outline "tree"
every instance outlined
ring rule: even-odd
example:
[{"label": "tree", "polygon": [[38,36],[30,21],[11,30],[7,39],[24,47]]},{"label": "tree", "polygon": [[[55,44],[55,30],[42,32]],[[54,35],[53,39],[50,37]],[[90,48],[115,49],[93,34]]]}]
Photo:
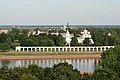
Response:
[{"label": "tree", "polygon": [[7,43],[2,43],[0,47],[1,50],[10,50],[10,45]]},{"label": "tree", "polygon": [[109,46],[114,46],[115,39],[110,36],[108,38],[108,42]]},{"label": "tree", "polygon": [[116,46],[115,48],[108,50],[102,53],[101,57],[101,61],[99,66],[97,67],[95,72],[96,76],[98,79],[99,80],[119,80],[120,76],[120,46]]},{"label": "tree", "polygon": [[21,41],[20,45],[23,46],[37,46],[38,44],[34,41],[33,40],[28,38],[29,39],[25,39]]},{"label": "tree", "polygon": [[54,78],[52,79],[59,80],[80,80],[80,71],[79,71],[75,69],[74,70],[72,65],[67,63],[67,62],[63,63],[59,63],[58,65],[54,65],[53,68],[53,72],[54,72],[53,76]]},{"label": "tree", "polygon": [[0,68],[0,80],[9,80],[10,73],[8,72],[10,72],[8,66],[2,66],[4,67]]},{"label": "tree", "polygon": [[27,69],[28,72],[26,72],[32,74],[30,75],[35,75],[39,80],[43,80],[44,78],[44,69],[43,68],[38,66],[39,65],[29,65]]},{"label": "tree", "polygon": [[13,29],[9,32],[14,35],[15,40],[18,40],[20,35],[20,30],[16,28],[11,28]]},{"label": "tree", "polygon": [[71,42],[71,46],[77,46],[78,44],[78,42],[77,37],[73,37]]},{"label": "tree", "polygon": [[4,41],[11,47],[12,45],[12,41],[10,37],[9,37]]},{"label": "tree", "polygon": [[98,28],[97,29],[95,28],[91,28],[92,36],[94,43],[95,46],[100,46],[104,44],[104,39],[103,30]]},{"label": "tree", "polygon": [[5,41],[7,38],[9,36],[5,33],[1,33],[0,36],[0,43],[6,42]]},{"label": "tree", "polygon": [[47,46],[54,46],[54,41],[52,40],[48,40],[47,42]]},{"label": "tree", "polygon": [[85,40],[83,42],[84,45],[86,46],[90,45],[90,39],[89,38],[85,38]]},{"label": "tree", "polygon": [[22,29],[22,33],[20,33],[24,36],[28,36],[29,30],[30,29]]},{"label": "tree", "polygon": [[0,79],[3,80],[80,80],[80,71],[79,71],[75,69],[74,70],[72,65],[67,63],[67,62],[64,63],[60,63],[56,65],[55,65],[52,67],[46,68],[42,68],[36,65],[30,65],[27,67],[23,66],[25,67],[20,67],[8,68],[7,66],[0,68]]},{"label": "tree", "polygon": [[20,78],[20,80],[37,80],[39,79],[35,76],[30,74],[23,74]]},{"label": "tree", "polygon": [[55,41],[55,45],[58,46],[64,46],[65,44],[66,43],[64,38],[60,35],[58,35],[57,37],[56,35]]},{"label": "tree", "polygon": [[47,46],[48,45],[47,41],[49,41],[47,39],[43,39],[39,41],[39,45],[42,46]]}]

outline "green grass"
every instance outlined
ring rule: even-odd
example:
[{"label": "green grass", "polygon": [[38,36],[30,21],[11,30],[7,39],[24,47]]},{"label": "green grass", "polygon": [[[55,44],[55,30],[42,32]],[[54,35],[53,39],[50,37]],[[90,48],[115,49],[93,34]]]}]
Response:
[{"label": "green grass", "polygon": [[13,56],[22,55],[20,56],[24,55],[22,56],[27,55],[34,55],[32,56],[37,55],[78,55],[91,54],[91,55],[94,54],[100,54],[102,52],[18,52],[14,51],[11,51],[7,52],[0,52],[1,57],[2,55],[6,55],[4,56],[11,55]]}]

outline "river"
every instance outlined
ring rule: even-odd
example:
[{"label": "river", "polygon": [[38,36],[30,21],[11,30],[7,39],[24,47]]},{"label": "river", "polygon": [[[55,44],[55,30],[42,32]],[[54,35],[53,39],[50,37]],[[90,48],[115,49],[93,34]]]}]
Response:
[{"label": "river", "polygon": [[11,68],[12,67],[16,67],[20,66],[20,67],[24,66],[27,67],[28,65],[35,64],[41,67],[45,67],[43,68],[47,67],[51,67],[55,64],[66,62],[69,62],[67,63],[72,64],[73,68],[75,69],[75,68],[79,70],[81,71],[79,72],[94,72],[95,68],[98,64],[99,63],[99,59],[42,59],[38,60],[0,60],[0,67],[3,67],[1,66],[6,65]]}]

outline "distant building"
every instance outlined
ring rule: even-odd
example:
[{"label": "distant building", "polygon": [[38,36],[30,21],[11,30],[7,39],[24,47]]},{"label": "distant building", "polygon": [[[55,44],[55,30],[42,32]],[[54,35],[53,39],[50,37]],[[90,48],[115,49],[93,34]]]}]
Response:
[{"label": "distant building", "polygon": [[109,31],[108,36],[111,36],[111,33]]},{"label": "distant building", "polygon": [[89,38],[90,42],[90,44],[94,44],[94,42],[91,37],[91,35],[89,31],[85,29],[86,30],[82,30],[84,31],[80,33],[80,37],[77,37],[78,43],[84,43],[82,42],[86,39],[84,38]]},{"label": "distant building", "polygon": [[[86,39],[84,38],[89,38],[90,42],[90,44],[94,44],[94,40],[93,42],[91,35],[89,31],[85,29],[85,31],[84,29],[81,33],[80,31],[80,35],[81,36],[77,37],[78,43],[82,43],[83,45],[83,41]],[[68,29],[66,32],[67,33],[63,33],[59,34],[61,35],[65,38],[66,44],[66,45],[70,45],[71,41],[72,41],[72,37],[74,37],[74,35],[69,33]]]},{"label": "distant building", "polygon": [[59,35],[58,31],[56,32],[49,33],[52,35],[54,35],[58,36]]},{"label": "distant building", "polygon": [[61,26],[61,30],[66,31],[67,27],[65,24],[62,28]]},{"label": "distant building", "polygon": [[72,39],[73,36],[74,38],[74,35],[69,33],[68,29],[66,32],[67,33],[61,33],[61,35],[65,38],[66,44],[67,45],[69,45],[69,47]]},{"label": "distant building", "polygon": [[43,34],[49,35],[49,34],[58,36],[59,35],[58,31],[56,32],[50,32],[50,33],[47,31],[33,30],[35,31],[30,31],[28,34],[28,36],[32,35],[36,35]]},{"label": "distant building", "polygon": [[0,29],[0,35],[2,33],[6,33],[7,34],[9,32],[8,29]]},{"label": "distant building", "polygon": [[66,31],[69,25],[68,21],[67,24],[62,27],[61,26],[61,30]]}]

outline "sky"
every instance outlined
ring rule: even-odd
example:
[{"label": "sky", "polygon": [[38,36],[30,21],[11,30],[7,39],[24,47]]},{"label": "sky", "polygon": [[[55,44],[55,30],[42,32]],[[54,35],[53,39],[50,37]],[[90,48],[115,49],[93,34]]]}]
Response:
[{"label": "sky", "polygon": [[66,22],[69,22],[71,24],[79,24],[83,25],[83,24],[87,25],[92,24],[92,25],[101,24],[109,24],[113,25],[120,24],[120,0],[0,0],[0,24],[4,25],[23,24],[32,25],[30,24],[39,25],[48,25],[55,24],[57,25],[62,24],[66,24]]}]

